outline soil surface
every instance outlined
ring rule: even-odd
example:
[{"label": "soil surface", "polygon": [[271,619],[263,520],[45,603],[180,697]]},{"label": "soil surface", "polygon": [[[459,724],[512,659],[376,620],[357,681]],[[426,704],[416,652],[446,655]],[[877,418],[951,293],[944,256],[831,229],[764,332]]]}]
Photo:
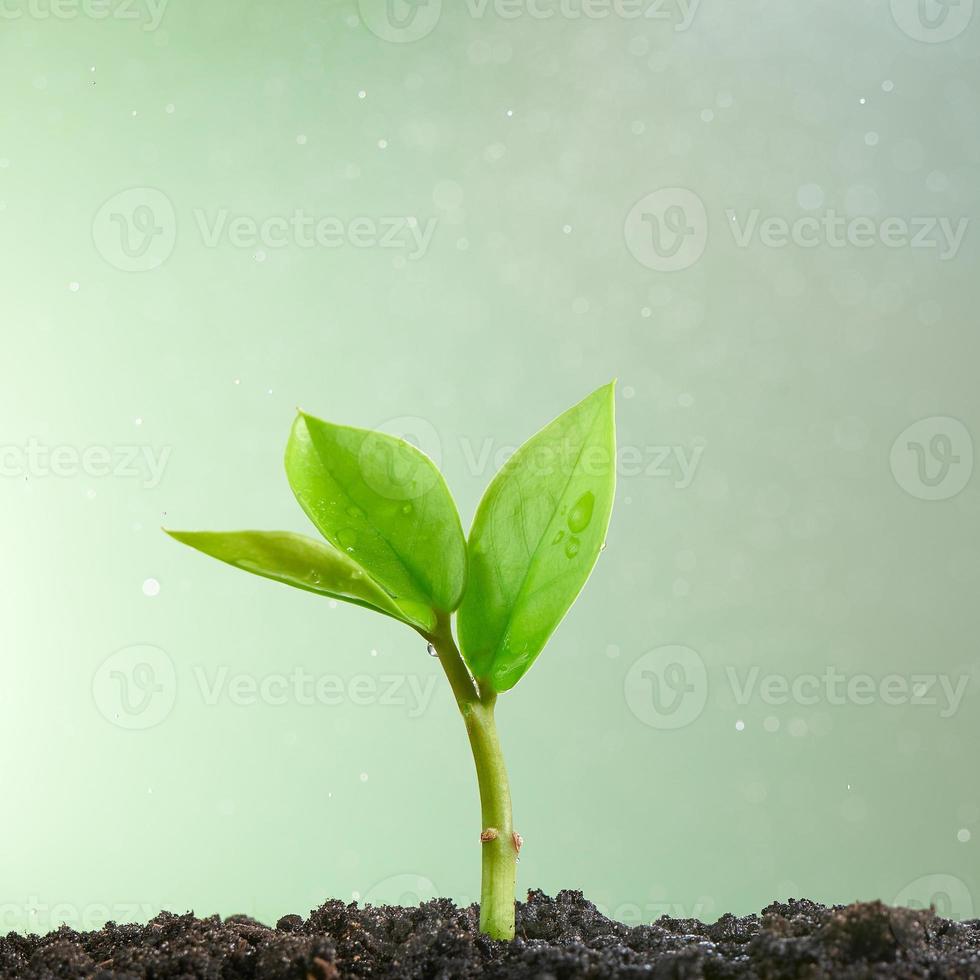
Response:
[{"label": "soil surface", "polygon": [[606,919],[579,892],[563,891],[555,899],[534,891],[517,907],[517,939],[509,944],[492,941],[478,935],[476,906],[460,909],[448,900],[434,900],[418,908],[362,908],[332,900],[308,916],[285,915],[273,929],[244,916],[205,918],[161,913],[145,926],[110,924],[100,931],[79,934],[65,927],[44,937],[11,935],[0,939],[0,978],[85,978],[93,980],[261,978],[265,980],[346,980],[350,978],[483,978],[553,980],[744,978],[779,980],[786,978],[980,978],[980,919],[960,924],[939,918],[930,911],[899,909],[872,903],[829,908],[804,900],[772,904],[759,914],[738,918],[728,914],[712,925],[664,916],[650,925],[630,927]]}]

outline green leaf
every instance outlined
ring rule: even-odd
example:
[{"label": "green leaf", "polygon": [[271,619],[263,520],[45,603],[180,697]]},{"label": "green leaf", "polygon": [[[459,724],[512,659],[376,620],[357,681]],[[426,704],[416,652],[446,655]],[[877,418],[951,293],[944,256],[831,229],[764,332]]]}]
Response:
[{"label": "green leaf", "polygon": [[428,605],[446,614],[458,607],[466,581],[466,545],[456,507],[443,478],[433,462],[413,445],[384,433],[331,424],[301,412],[294,424],[285,455],[286,472],[296,497],[316,527],[331,544],[349,555],[395,599]]},{"label": "green leaf", "polygon": [[594,392],[536,434],[515,453],[493,479],[479,506],[469,538],[469,577],[466,595],[457,616],[462,652],[475,677],[486,680],[498,692],[510,690],[527,671],[575,599],[589,575],[605,540],[615,489],[614,382]]},{"label": "green leaf", "polygon": [[171,537],[203,553],[254,574],[318,594],[350,602],[383,613],[424,631],[430,631],[436,623],[432,610],[423,605],[397,602],[375,583],[351,557],[317,540],[289,532],[242,531],[236,532],[192,532],[167,530]]}]

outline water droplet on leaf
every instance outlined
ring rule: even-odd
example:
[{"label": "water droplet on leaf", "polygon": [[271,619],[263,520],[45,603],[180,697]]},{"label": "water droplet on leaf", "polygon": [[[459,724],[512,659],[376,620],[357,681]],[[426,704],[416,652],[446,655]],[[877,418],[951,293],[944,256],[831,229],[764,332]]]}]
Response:
[{"label": "water droplet on leaf", "polygon": [[590,491],[583,494],[574,505],[567,519],[569,529],[574,533],[580,533],[586,529],[592,519],[595,501],[595,495]]},{"label": "water droplet on leaf", "polygon": [[580,543],[578,538],[574,537],[570,538],[565,547],[565,556],[572,559],[579,551]]},{"label": "water droplet on leaf", "polygon": [[553,544],[557,544],[562,540],[564,536],[564,530],[559,530],[553,539]]}]

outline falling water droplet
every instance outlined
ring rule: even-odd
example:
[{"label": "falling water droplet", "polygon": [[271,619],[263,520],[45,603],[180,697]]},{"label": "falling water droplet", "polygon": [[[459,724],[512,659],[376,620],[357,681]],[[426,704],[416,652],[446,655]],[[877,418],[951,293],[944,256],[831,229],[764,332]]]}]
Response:
[{"label": "falling water droplet", "polygon": [[565,547],[565,556],[572,559],[579,551],[580,543],[578,538],[574,537],[570,538]]},{"label": "falling water droplet", "polygon": [[437,657],[438,654],[436,649],[432,643],[427,643],[427,650],[428,654],[432,657]]},{"label": "falling water droplet", "polygon": [[586,529],[592,519],[595,501],[595,495],[590,491],[585,493],[577,500],[569,514],[567,521],[569,529],[574,533],[580,533]]}]

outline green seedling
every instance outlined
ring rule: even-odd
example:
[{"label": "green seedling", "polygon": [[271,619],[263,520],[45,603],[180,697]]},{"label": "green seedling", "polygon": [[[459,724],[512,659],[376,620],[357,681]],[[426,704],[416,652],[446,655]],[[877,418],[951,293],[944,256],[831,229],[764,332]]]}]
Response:
[{"label": "green seedling", "polygon": [[597,390],[537,433],[509,459],[491,482],[477,510],[467,542],[454,501],[436,465],[413,445],[383,433],[333,424],[300,412],[293,426],[285,454],[286,473],[295,496],[325,541],[287,532],[167,532],[178,541],[239,568],[317,594],[351,602],[399,620],[421,634],[444,669],[466,726],[477,772],[482,814],[480,838],[482,852],[481,931],[496,939],[513,939],[515,928],[516,861],[523,841],[513,826],[510,788],[495,722],[495,701],[523,678],[584,585],[604,544],[616,486],[613,383]]}]

